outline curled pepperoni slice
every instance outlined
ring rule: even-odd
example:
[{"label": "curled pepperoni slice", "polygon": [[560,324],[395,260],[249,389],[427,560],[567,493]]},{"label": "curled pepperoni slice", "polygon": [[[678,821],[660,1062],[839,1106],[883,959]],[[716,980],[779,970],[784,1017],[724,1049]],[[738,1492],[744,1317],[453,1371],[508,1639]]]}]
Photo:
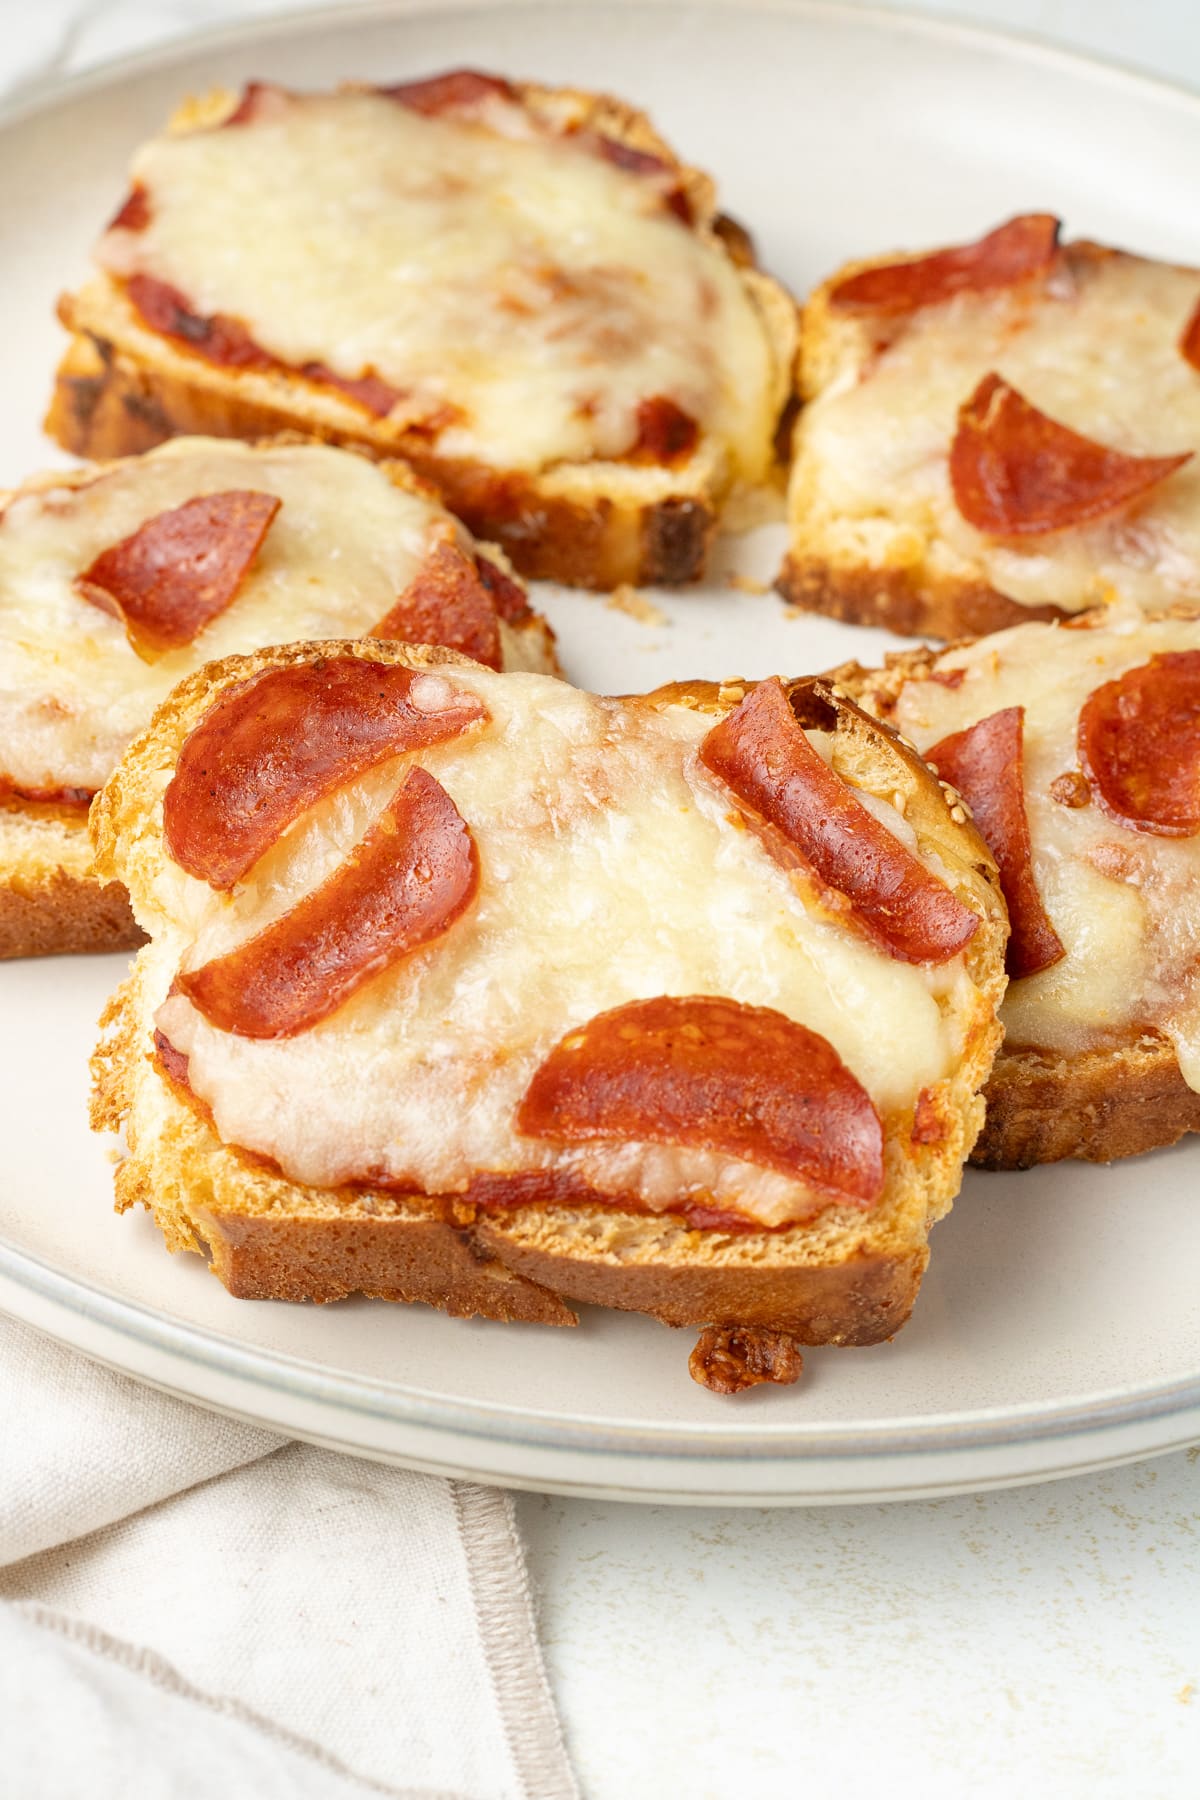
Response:
[{"label": "curled pepperoni slice", "polygon": [[462,67],[414,82],[381,87],[378,92],[430,118],[448,112],[473,112],[492,99],[519,101],[517,90],[506,79]]},{"label": "curled pepperoni slice", "polygon": [[1198,302],[1187,323],[1179,343],[1180,353],[1191,366],[1200,372],[1200,302]]},{"label": "curled pepperoni slice", "polygon": [[642,401],[636,411],[637,437],[633,453],[660,464],[673,464],[689,456],[695,447],[699,434],[697,421],[667,396],[657,395]]},{"label": "curled pepperoni slice", "polygon": [[995,855],[1012,930],[1006,952],[1006,969],[1013,979],[1031,975],[1060,961],[1065,951],[1044,909],[1032,869],[1030,836],[1023,787],[1023,707],[1011,707],[991,715],[939,742],[926,756],[942,778],[954,786],[970,806],[977,828]]},{"label": "curled pepperoni slice", "polygon": [[703,1148],[785,1173],[831,1198],[870,1207],[883,1192],[882,1125],[871,1099],[826,1039],[777,1011],[718,997],[644,999],[605,1012],[563,1038],[536,1072],[517,1111],[517,1130],[527,1136],[567,1143],[601,1140],[645,1141]]},{"label": "curled pepperoni slice", "polygon": [[799,726],[777,677],[754,687],[738,707],[710,731],[700,748],[701,761],[730,787],[755,820],[762,822],[767,847],[783,862],[800,867],[818,879],[889,953],[903,961],[942,963],[961,951],[976,932],[980,920],[855,797],[851,789],[822,759]]},{"label": "curled pepperoni slice", "polygon": [[344,864],[331,877],[270,926],[228,954],[176,979],[178,986],[210,1023],[225,1031],[257,1040],[291,1037],[329,1016],[365,984],[403,957],[441,937],[468,907],[478,886],[478,858],[470,831],[445,790],[427,770],[411,768],[390,804]]},{"label": "curled pepperoni slice", "polygon": [[946,301],[963,292],[986,292],[1010,286],[1050,270],[1056,260],[1059,221],[1050,214],[1029,214],[1013,218],[975,242],[942,250],[926,256],[866,269],[835,285],[829,300],[836,307],[886,315],[899,315]]},{"label": "curled pepperoni slice", "polygon": [[483,703],[439,674],[345,656],[267,669],[223,693],[185,740],[164,797],[163,820],[166,849],[181,868],[218,889],[229,889],[242,878],[288,827],[325,794],[398,753],[447,741],[488,716]]},{"label": "curled pepperoni slice", "polygon": [[370,636],[419,644],[433,644],[453,649],[497,670],[501,667],[501,647],[496,604],[475,559],[453,542],[439,541],[425,565],[382,620],[371,629]]},{"label": "curled pepperoni slice", "polygon": [[77,589],[87,600],[120,618],[135,649],[146,660],[189,643],[234,600],[282,503],[277,496],[249,490],[231,490],[196,498],[146,521],[132,534],[100,554],[77,579]]},{"label": "curled pepperoni slice", "polygon": [[955,502],[962,517],[979,531],[1001,537],[1043,534],[1086,523],[1122,508],[1164,480],[1189,460],[1192,452],[1162,457],[1129,456],[1081,436],[1035,408],[995,372],[987,374],[960,411],[950,455],[950,476]]},{"label": "curled pepperoni slice", "polygon": [[1164,836],[1187,837],[1200,832],[1200,650],[1164,653],[1093,691],[1081,711],[1078,733],[1079,756],[1101,806],[1112,816],[1131,829]]}]

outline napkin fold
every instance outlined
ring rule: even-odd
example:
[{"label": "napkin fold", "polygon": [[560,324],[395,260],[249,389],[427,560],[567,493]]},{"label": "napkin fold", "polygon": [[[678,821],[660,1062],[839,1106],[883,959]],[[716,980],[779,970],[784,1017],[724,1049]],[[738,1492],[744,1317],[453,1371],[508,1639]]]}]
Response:
[{"label": "napkin fold", "polygon": [[433,1800],[577,1800],[538,1645],[530,1591],[508,1497],[497,1491],[341,1456],[206,1413],[94,1365],[18,1323],[0,1317],[0,1688],[4,1773],[25,1800],[87,1791],[90,1800],[206,1800],[253,1792],[257,1800],[338,1800],[363,1791]]}]

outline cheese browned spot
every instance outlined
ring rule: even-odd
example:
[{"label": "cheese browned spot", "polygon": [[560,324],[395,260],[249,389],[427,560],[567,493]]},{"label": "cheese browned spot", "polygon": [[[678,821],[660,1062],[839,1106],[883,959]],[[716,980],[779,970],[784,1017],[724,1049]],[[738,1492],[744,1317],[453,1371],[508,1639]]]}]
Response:
[{"label": "cheese browned spot", "polygon": [[950,453],[950,477],[956,503],[962,516],[977,529],[1000,537],[1042,534],[1080,525],[1129,505],[1189,462],[1192,451],[1162,458],[1125,455],[1074,432],[1034,407],[996,373],[988,373],[961,409]]},{"label": "cheese browned spot", "polygon": [[200,496],[146,521],[132,534],[101,553],[77,579],[83,597],[121,618],[134,649],[147,660],[189,643],[234,601],[282,503],[277,496],[260,492],[234,490]]},{"label": "cheese browned spot", "polygon": [[517,1112],[517,1130],[527,1135],[564,1143],[630,1139],[713,1149],[795,1177],[832,1197],[869,1207],[883,1188],[883,1134],[878,1112],[826,1039],[779,1013],[714,996],[647,999],[606,1012],[565,1037],[537,1070]]},{"label": "cheese browned spot", "polygon": [[766,844],[784,863],[798,864],[822,885],[821,903],[856,919],[892,954],[909,961],[945,962],[960,952],[978,929],[978,918],[862,805],[849,787],[818,754],[796,722],[777,677],[757,685],[736,709],[711,730],[700,750],[701,759],[767,828]]}]

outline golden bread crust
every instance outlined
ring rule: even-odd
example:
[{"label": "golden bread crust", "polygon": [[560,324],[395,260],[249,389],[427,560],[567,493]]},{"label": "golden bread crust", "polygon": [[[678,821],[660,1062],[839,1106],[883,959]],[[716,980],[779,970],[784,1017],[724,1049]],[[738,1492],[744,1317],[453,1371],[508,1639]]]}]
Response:
[{"label": "golden bread crust", "polygon": [[986,584],[904,567],[844,565],[817,556],[788,554],[776,583],[779,593],[791,605],[857,625],[879,627],[903,635],[952,639],[983,635],[1029,621],[1051,621],[1069,616],[1054,605],[1026,606]]},{"label": "golden bread crust", "polygon": [[[636,1214],[605,1206],[526,1204],[483,1211],[454,1197],[303,1188],[220,1142],[197,1105],[173,1087],[151,1054],[150,947],[114,1008],[96,1062],[95,1127],[125,1131],[130,1153],[117,1178],[118,1204],[147,1203],[172,1247],[204,1250],[232,1292],[260,1297],[330,1299],[352,1291],[400,1299],[415,1298],[484,1316],[563,1322],[570,1299],[641,1311],[670,1324],[733,1323],[779,1327],[806,1343],[870,1344],[892,1335],[908,1316],[926,1264],[928,1227],[949,1208],[983,1115],[978,1095],[996,1049],[1007,921],[994,864],[971,825],[954,823],[936,779],[908,747],[826,684],[790,683],[792,706],[802,723],[838,727],[839,758],[850,778],[887,796],[899,795],[919,843],[940,856],[950,884],[982,917],[965,957],[981,993],[962,1023],[965,1047],[959,1068],[923,1097],[921,1130],[914,1116],[888,1122],[884,1197],[873,1210],[834,1206],[805,1224],[774,1230],[697,1230],[676,1215]],[[152,882],[162,855],[151,785],[220,689],[261,669],[335,652],[424,666],[462,662],[451,652],[328,642],[226,659],[180,683],[92,806],[91,826],[99,869],[127,877],[142,915],[153,926]],[[718,716],[738,705],[749,683],[687,682],[626,702],[654,709],[681,704]]]},{"label": "golden bread crust", "polygon": [[1110,1050],[1094,1050],[1070,1058],[1035,1050],[1001,1050],[985,1092],[987,1109],[984,1127],[971,1156],[972,1165],[993,1170],[1027,1169],[1035,1165],[1069,1159],[1106,1163],[1171,1145],[1188,1133],[1200,1131],[1200,1095],[1185,1084],[1173,1046],[1151,1035]]},{"label": "golden bread crust", "polygon": [[0,960],[55,954],[101,953],[135,948],[146,941],[133,916],[127,892],[118,880],[99,880],[90,873],[91,856],[85,815],[68,809],[9,800],[0,804]]},{"label": "golden bread crust", "polygon": [[[59,317],[73,336],[60,365],[44,428],[74,454],[101,459],[134,453],[182,433],[251,438],[287,430],[409,461],[476,535],[500,543],[521,575],[601,590],[631,584],[679,584],[700,578],[730,479],[721,459],[702,447],[677,469],[600,463],[561,464],[540,473],[509,472],[439,456],[419,432],[396,430],[334,392],[320,392],[284,373],[221,369],[146,329],[114,282],[100,277],[59,302]],[[611,96],[515,83],[521,101],[553,128],[594,131],[607,139],[656,156],[676,174],[696,220],[696,234],[730,259],[753,305],[773,354],[778,417],[790,403],[798,323],[797,304],[754,265],[749,237],[717,213],[711,178],[681,162],[642,113]],[[219,95],[180,114],[178,128],[213,125],[237,103],[234,95]]]}]

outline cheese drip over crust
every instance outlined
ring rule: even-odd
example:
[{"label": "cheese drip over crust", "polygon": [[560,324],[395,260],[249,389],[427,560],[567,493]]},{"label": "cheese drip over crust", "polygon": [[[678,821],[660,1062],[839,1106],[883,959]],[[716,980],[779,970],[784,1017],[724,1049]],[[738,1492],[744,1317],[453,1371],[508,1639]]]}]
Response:
[{"label": "cheese drip over crust", "polygon": [[718,243],[688,228],[664,206],[661,187],[553,134],[503,135],[479,122],[427,117],[376,92],[296,96],[273,92],[269,104],[238,125],[159,136],[140,149],[131,173],[147,197],[148,221],[141,229],[111,228],[100,244],[99,259],[113,276],[149,275],[180,290],[195,313],[236,317],[261,349],[298,370],[314,362],[349,380],[371,373],[399,392],[404,414],[439,422],[438,454],[512,470],[538,470],[556,462],[622,458],[637,446],[639,405],[664,396],[697,422],[733,478],[757,479],[769,465],[774,418],[783,399],[766,332],[743,282]]},{"label": "cheese drip over crust", "polygon": [[[1142,1030],[1159,1030],[1174,1044],[1185,1080],[1200,1092],[1200,837],[1166,837],[1126,827],[1095,802],[1070,805],[1051,791],[1056,780],[1079,770],[1077,742],[1080,710],[1093,690],[1163,653],[1200,650],[1200,619],[1142,617],[1131,607],[1120,607],[1092,626],[1026,624],[945,653],[933,666],[941,678],[906,682],[891,717],[921,751],[1003,708],[1024,706],[1024,788],[1035,880],[1048,916],[1064,947],[1064,958],[1042,972],[1011,982],[1000,1012],[1008,1049],[1039,1049],[1069,1055],[1116,1045]],[[1059,790],[1077,799],[1085,790],[1067,783]],[[944,680],[963,671],[955,686]]]},{"label": "cheese drip over crust", "polygon": [[[920,1090],[950,1074],[962,1053],[961,1030],[977,998],[961,954],[937,968],[902,963],[821,911],[731,808],[728,793],[695,755],[712,717],[678,705],[660,712],[593,697],[541,676],[504,676],[458,667],[425,679],[474,692],[488,709],[489,722],[356,780],[312,809],[227,896],[156,857],[151,893],[160,987],[159,1029],[188,1060],[188,1080],[226,1141],[273,1158],[291,1178],[321,1186],[380,1178],[429,1193],[463,1192],[477,1173],[555,1170],[610,1195],[662,1211],[689,1201],[773,1225],[809,1216],[829,1203],[786,1174],[696,1148],[644,1143],[555,1144],[516,1134],[514,1116],[535,1072],[566,1033],[614,1007],[658,996],[718,995],[779,1011],[828,1039],[890,1125],[910,1116]],[[334,872],[379,816],[415,759],[443,786],[470,829],[480,861],[479,895],[443,940],[393,966],[320,1024],[291,1038],[257,1042],[216,1029],[182,994],[166,995],[176,971],[199,966],[252,936]],[[871,805],[912,849],[916,836],[885,801]],[[832,741],[812,734],[827,756]]]},{"label": "cheese drip over crust", "polygon": [[996,372],[1041,413],[1091,440],[1128,454],[1149,457],[1200,449],[1200,372],[1181,355],[1180,337],[1200,297],[1200,272],[1081,244],[1066,246],[1051,277],[1030,287],[966,295],[918,310],[897,323],[835,317],[829,325],[829,379],[801,416],[790,510],[800,532],[834,560],[923,570],[935,577],[984,582],[1023,605],[1055,604],[1072,613],[1124,594],[1146,608],[1200,596],[1200,459],[1195,458],[1135,505],[1090,523],[1015,542],[986,536],[961,517],[951,491],[947,460],[960,408],[989,372]]},{"label": "cheese drip over crust", "polygon": [[[258,448],[214,439],[177,439],[144,457],[103,470],[79,486],[48,485],[16,495],[0,514],[0,776],[24,789],[99,789],[134,735],[180,679],[211,658],[298,639],[363,636],[382,620],[422,566],[440,534],[467,536],[437,504],[397,488],[382,470],[361,457],[322,446],[286,445]],[[189,643],[147,663],[132,649],[121,621],[80,594],[75,579],[102,553],[152,518],[202,495],[234,489],[275,495],[283,502],[232,603]],[[506,665],[524,667],[522,634],[500,621]]]}]

